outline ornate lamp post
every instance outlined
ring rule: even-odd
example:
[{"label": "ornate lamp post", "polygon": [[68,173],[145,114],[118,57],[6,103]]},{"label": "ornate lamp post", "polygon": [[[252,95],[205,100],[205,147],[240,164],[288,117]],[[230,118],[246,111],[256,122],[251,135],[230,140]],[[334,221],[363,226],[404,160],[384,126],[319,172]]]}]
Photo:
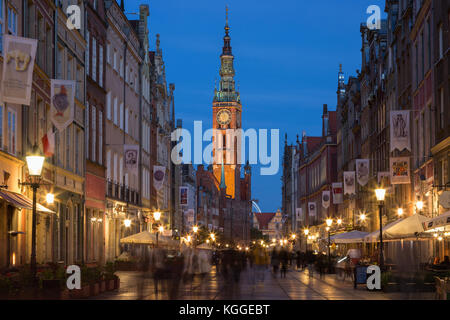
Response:
[{"label": "ornate lamp post", "polygon": [[199,230],[198,226],[193,226],[194,238],[194,248],[196,248],[197,242],[197,238],[198,228]]},{"label": "ornate lamp post", "polygon": [[[31,255],[30,264],[32,276],[35,285],[36,283],[36,224],[37,218],[36,201],[36,197],[37,189],[42,185],[44,185],[41,180],[42,170],[44,165],[45,157],[41,155],[37,146],[38,145],[34,145],[32,152],[26,157],[26,161],[28,169],[29,177],[29,182],[19,183],[22,185],[26,185],[31,187],[33,192],[32,207],[32,236]],[[52,200],[50,195],[47,200]]]},{"label": "ornate lamp post", "polygon": [[383,248],[383,243],[382,232],[383,234],[382,227],[382,214],[386,190],[380,186],[375,190],[376,197],[379,203],[379,210],[380,230],[380,270],[383,270],[384,263]]},{"label": "ornate lamp post", "polygon": [[326,219],[326,221],[327,226],[326,229],[328,233],[328,264],[330,268],[331,263],[330,248],[331,244],[330,237],[331,224],[332,226],[333,220],[330,218]]}]

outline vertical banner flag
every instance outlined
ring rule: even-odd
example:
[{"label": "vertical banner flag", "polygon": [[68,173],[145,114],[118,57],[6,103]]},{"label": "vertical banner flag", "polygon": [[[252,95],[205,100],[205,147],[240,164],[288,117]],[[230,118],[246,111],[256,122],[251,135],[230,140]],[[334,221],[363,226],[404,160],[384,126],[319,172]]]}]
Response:
[{"label": "vertical banner flag", "polygon": [[180,187],[180,205],[187,205],[188,203],[188,187]]},{"label": "vertical banner flag", "polygon": [[139,158],[139,145],[124,145],[124,168],[130,172],[136,175],[138,175]]},{"label": "vertical banner flag", "polygon": [[44,154],[46,157],[50,157],[53,156],[55,148],[55,135],[53,132],[52,128],[50,128],[50,130],[43,136],[42,141],[43,146]]},{"label": "vertical banner flag", "polygon": [[154,166],[153,175],[153,180],[155,189],[159,191],[162,188],[164,179],[165,177],[165,169],[167,169],[163,166]]},{"label": "vertical banner flag", "polygon": [[3,37],[3,69],[1,93],[3,102],[15,103],[16,104],[30,105],[33,73],[37,44],[37,39],[23,38],[5,34]]},{"label": "vertical banner flag", "polygon": [[390,168],[391,180],[391,184],[409,184],[410,182],[410,161],[409,157],[397,157],[395,158],[390,158]]},{"label": "vertical banner flag", "polygon": [[60,132],[64,130],[69,124],[73,122],[75,111],[74,101],[76,84],[75,80],[67,80],[51,79],[51,99],[50,118],[52,122],[55,126]]},{"label": "vertical banner flag", "polygon": [[310,217],[314,216],[315,218],[316,214],[316,203],[314,202],[309,202],[308,205],[309,211],[309,215]]},{"label": "vertical banner flag", "polygon": [[303,220],[302,213],[302,208],[296,208],[296,219],[297,221],[301,221]]},{"label": "vertical banner flag", "polygon": [[400,111],[390,111],[390,151],[394,151],[396,148],[400,151],[404,150],[405,148],[411,152],[410,137],[410,120],[409,118],[410,114],[409,110]]},{"label": "vertical banner flag", "polygon": [[349,194],[351,195],[356,193],[355,190],[355,171],[349,171],[343,173],[344,183],[344,194]]},{"label": "vertical banner flag", "polygon": [[377,180],[378,184],[382,184],[382,185],[386,186],[390,184],[389,177],[390,179],[390,172],[386,171],[382,172],[378,172],[377,175]]},{"label": "vertical banner flag", "polygon": [[364,186],[368,183],[369,177],[369,159],[357,159],[356,162],[356,174],[358,183],[362,186]]},{"label": "vertical banner flag", "polygon": [[322,205],[326,210],[330,205],[330,192],[328,189],[327,191],[323,191],[322,194]]},{"label": "vertical banner flag", "polygon": [[333,204],[341,204],[343,201],[343,196],[342,183],[338,182],[339,183],[332,183],[333,199]]}]

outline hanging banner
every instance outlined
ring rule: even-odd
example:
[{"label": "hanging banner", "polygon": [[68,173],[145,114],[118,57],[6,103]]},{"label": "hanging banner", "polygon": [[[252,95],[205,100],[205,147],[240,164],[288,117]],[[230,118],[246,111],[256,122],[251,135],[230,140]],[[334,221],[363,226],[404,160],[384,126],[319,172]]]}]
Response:
[{"label": "hanging banner", "polygon": [[50,157],[53,156],[55,149],[55,135],[53,132],[52,128],[50,128],[50,130],[43,136],[42,141],[43,146],[44,154],[46,157]]},{"label": "hanging banner", "polygon": [[391,180],[391,184],[410,184],[410,161],[409,157],[398,157],[394,158],[390,158],[390,168]]},{"label": "hanging banner", "polygon": [[410,120],[409,118],[410,114],[409,110],[404,111],[400,111],[390,111],[390,151],[397,149],[401,151],[405,149],[411,151],[410,138]]},{"label": "hanging banner", "polygon": [[153,175],[154,188],[157,190],[159,190],[162,188],[165,176],[165,172],[166,168],[163,166],[154,166]]},{"label": "hanging banner", "polygon": [[330,205],[330,192],[328,189],[327,191],[323,191],[322,194],[322,205],[326,210]]},{"label": "hanging banner", "polygon": [[356,175],[358,183],[362,186],[364,186],[368,183],[369,177],[369,159],[357,159],[356,162]]},{"label": "hanging banner", "polygon": [[67,80],[51,79],[51,99],[50,118],[52,122],[55,126],[60,132],[64,130],[69,124],[73,122],[75,112],[74,101],[75,91],[76,87],[76,82],[73,80]]},{"label": "hanging banner", "polygon": [[339,183],[332,183],[333,199],[333,204],[339,204],[343,203],[343,196],[342,183],[338,182]]},{"label": "hanging banner", "polygon": [[33,73],[37,44],[37,39],[23,38],[5,34],[3,36],[3,69],[1,93],[1,100],[4,102],[27,105],[30,106]]},{"label": "hanging banner", "polygon": [[316,203],[314,202],[309,202],[308,205],[309,211],[309,215],[310,217],[314,216],[315,218],[316,214]]},{"label": "hanging banner", "polygon": [[296,220],[299,221],[303,221],[303,219],[302,208],[296,208]]},{"label": "hanging banner", "polygon": [[349,194],[351,195],[356,193],[355,190],[355,171],[349,171],[347,172],[343,172],[344,184],[344,194]]},{"label": "hanging banner", "polygon": [[181,187],[179,188],[180,192],[180,205],[187,205],[188,203],[188,187]]},{"label": "hanging banner", "polygon": [[139,155],[139,145],[124,145],[124,166],[125,170],[127,170],[131,173],[135,174],[136,176],[138,175]]},{"label": "hanging banner", "polygon": [[390,172],[386,171],[382,172],[378,172],[377,175],[377,183],[379,184],[383,184],[381,185],[386,186],[390,185]]}]

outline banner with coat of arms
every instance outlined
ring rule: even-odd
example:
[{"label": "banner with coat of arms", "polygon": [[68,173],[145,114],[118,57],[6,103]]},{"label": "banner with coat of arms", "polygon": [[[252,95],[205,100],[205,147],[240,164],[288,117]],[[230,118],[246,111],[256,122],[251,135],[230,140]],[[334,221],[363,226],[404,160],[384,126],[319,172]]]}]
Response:
[{"label": "banner with coat of arms", "polygon": [[355,188],[355,182],[356,184],[355,177],[355,171],[348,171],[344,172],[343,171],[344,187],[344,194],[349,194],[351,195],[356,193]]},{"label": "banner with coat of arms", "polygon": [[21,104],[26,105],[30,105],[33,74],[36,52],[38,40],[29,38],[17,37],[12,35],[4,34],[3,37],[3,69],[0,94],[1,92],[1,101],[9,103]]},{"label": "banner with coat of arms", "polygon": [[74,120],[75,110],[74,99],[75,95],[76,83],[74,80],[67,80],[51,79],[51,97],[50,118],[52,122],[55,126],[60,132],[67,128]]},{"label": "banner with coat of arms", "polygon": [[139,145],[124,145],[124,165],[125,169],[134,174],[137,176],[138,175],[139,161]]},{"label": "banner with coat of arms", "polygon": [[370,164],[369,159],[357,159],[356,162],[356,175],[358,183],[362,186],[364,186],[368,183],[369,179],[369,166]]},{"label": "banner with coat of arms", "polygon": [[328,190],[322,192],[322,205],[326,210],[330,205],[330,191]]},{"label": "banner with coat of arms", "polygon": [[308,208],[309,216],[311,217],[316,216],[316,203],[314,202],[309,202],[308,204]]},{"label": "banner with coat of arms", "polygon": [[333,199],[333,204],[339,204],[343,203],[343,190],[342,183],[338,182],[334,183],[332,183]]},{"label": "banner with coat of arms", "polygon": [[401,111],[397,110],[395,111],[390,111],[390,150],[391,152],[397,149],[401,151],[405,149],[411,151],[410,136],[410,110],[405,110]]},{"label": "banner with coat of arms", "polygon": [[162,188],[165,176],[165,172],[166,170],[165,166],[154,166],[153,171],[153,184],[154,188],[158,191]]},{"label": "banner with coat of arms", "polygon": [[408,157],[396,157],[394,158],[390,158],[390,170],[391,184],[410,184],[410,158]]}]

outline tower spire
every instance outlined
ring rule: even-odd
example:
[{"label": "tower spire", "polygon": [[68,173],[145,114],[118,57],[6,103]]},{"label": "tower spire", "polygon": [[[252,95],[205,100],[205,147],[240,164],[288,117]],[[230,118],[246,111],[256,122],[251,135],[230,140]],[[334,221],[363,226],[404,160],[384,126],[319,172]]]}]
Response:
[{"label": "tower spire", "polygon": [[230,39],[229,32],[230,28],[228,22],[228,12],[229,10],[227,5],[226,7],[226,23],[224,29],[225,29],[224,44],[222,55],[232,55],[230,42],[231,38]]}]

